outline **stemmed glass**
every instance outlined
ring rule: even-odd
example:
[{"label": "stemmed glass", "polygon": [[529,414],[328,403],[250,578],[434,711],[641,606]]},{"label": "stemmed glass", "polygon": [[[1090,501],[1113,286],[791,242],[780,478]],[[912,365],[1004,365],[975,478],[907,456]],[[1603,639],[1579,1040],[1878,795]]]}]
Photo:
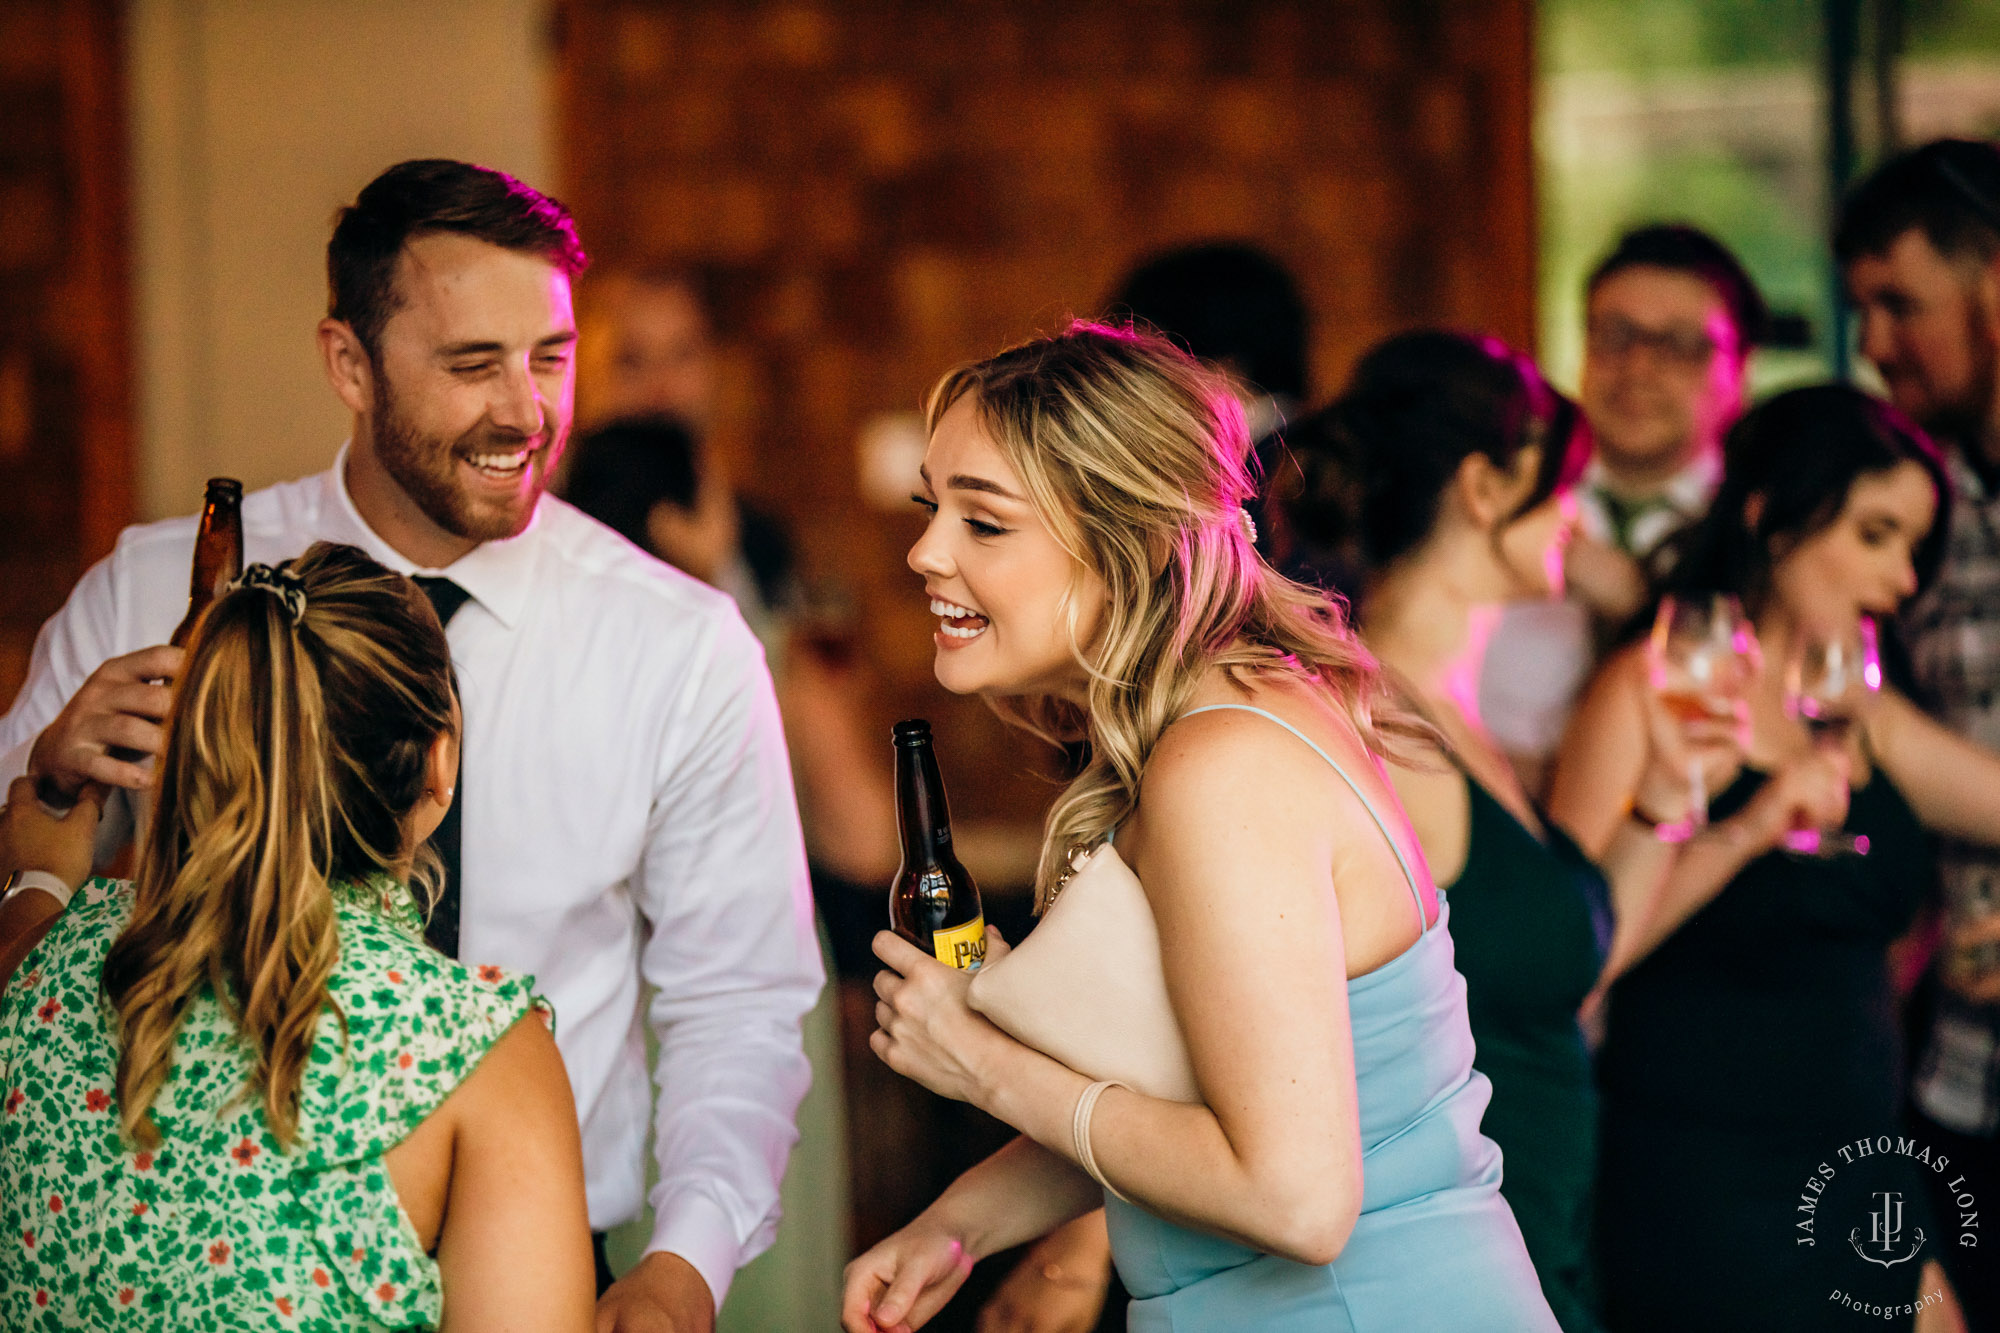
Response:
[{"label": "stemmed glass", "polygon": [[[1724,594],[1663,597],[1647,644],[1650,682],[1663,708],[1680,722],[1731,721],[1738,717],[1760,662],[1754,630],[1737,597]],[[1709,794],[1699,760],[1689,759],[1689,812],[1681,822],[1659,826],[1658,835],[1666,841],[1683,841],[1707,825]]]},{"label": "stemmed glass", "polygon": [[[1860,707],[1881,688],[1882,677],[1877,626],[1872,618],[1863,616],[1846,629],[1830,633],[1806,633],[1788,659],[1784,680],[1784,710],[1806,728],[1815,746],[1844,765],[1848,755],[1847,740]],[[1804,856],[1825,857],[1866,854],[1869,845],[1866,835],[1851,835],[1839,830],[1797,829],[1787,834],[1783,844],[1788,851]]]}]

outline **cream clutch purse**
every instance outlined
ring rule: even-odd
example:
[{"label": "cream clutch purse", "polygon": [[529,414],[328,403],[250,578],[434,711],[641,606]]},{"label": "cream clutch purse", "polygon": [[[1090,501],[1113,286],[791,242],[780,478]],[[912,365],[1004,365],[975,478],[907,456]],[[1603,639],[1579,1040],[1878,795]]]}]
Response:
[{"label": "cream clutch purse", "polygon": [[1141,883],[1108,842],[1082,860],[1034,930],[1003,957],[988,962],[971,979],[968,1003],[1008,1034],[1092,1079],[1116,1081],[1148,1096],[1189,1103],[1201,1101],[1183,1035],[1166,993],[1157,927]]}]

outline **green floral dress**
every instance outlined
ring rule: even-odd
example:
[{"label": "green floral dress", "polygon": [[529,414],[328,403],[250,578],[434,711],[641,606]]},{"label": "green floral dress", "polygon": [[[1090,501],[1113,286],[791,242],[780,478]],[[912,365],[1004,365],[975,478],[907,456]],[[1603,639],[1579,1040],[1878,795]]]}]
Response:
[{"label": "green floral dress", "polygon": [[118,1047],[100,979],[105,955],[130,918],[129,884],[93,879],[0,993],[0,1328],[8,1330],[404,1330],[436,1327],[443,1305],[439,1273],[399,1202],[382,1159],[464,1080],[495,1041],[540,1001],[529,979],[492,966],[466,967],[429,949],[407,889],[385,878],[335,888],[340,957],[328,989],[347,1022],[323,1012],[302,1085],[298,1140],[284,1152],[267,1129],[261,1097],[243,1095],[254,1061],[216,997],[206,991],[190,1006],[153,1113],[164,1140],[158,1152],[140,1151],[121,1136],[114,1082]]}]

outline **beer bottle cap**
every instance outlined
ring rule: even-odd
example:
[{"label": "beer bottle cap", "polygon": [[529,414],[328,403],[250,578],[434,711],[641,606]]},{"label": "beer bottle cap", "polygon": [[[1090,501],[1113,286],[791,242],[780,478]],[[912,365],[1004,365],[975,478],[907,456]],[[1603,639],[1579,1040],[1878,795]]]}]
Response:
[{"label": "beer bottle cap", "polygon": [[206,493],[208,497],[229,496],[240,497],[242,490],[241,480],[229,477],[212,477],[206,482]]},{"label": "beer bottle cap", "polygon": [[901,745],[917,745],[929,742],[931,738],[931,728],[929,722],[923,719],[912,719],[896,723],[892,730],[894,743]]}]

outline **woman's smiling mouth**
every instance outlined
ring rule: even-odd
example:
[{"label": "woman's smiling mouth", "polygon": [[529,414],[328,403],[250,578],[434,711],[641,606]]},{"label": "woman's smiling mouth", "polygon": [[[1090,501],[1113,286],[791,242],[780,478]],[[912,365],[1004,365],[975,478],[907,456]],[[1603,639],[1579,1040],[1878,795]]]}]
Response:
[{"label": "woman's smiling mouth", "polygon": [[938,630],[939,638],[953,640],[954,644],[975,639],[985,632],[989,622],[986,617],[970,609],[933,597],[930,602],[930,611],[942,620]]}]

